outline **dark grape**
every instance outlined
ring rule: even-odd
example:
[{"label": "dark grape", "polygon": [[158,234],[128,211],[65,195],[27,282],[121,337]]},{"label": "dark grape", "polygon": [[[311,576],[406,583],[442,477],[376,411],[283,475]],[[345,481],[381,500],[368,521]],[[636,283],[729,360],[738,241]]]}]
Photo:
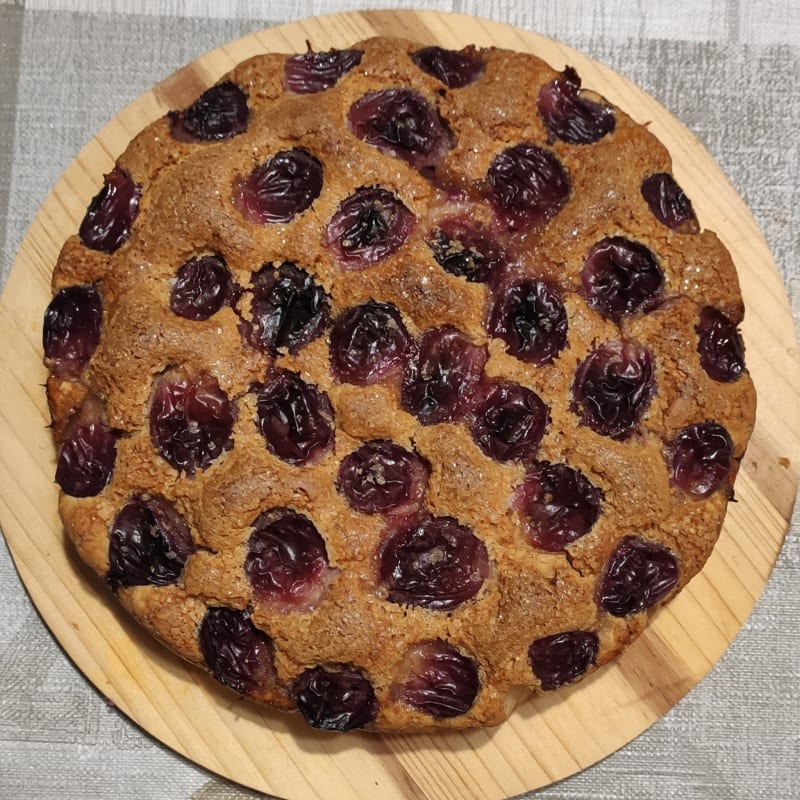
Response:
[{"label": "dark grape", "polygon": [[403,368],[412,346],[411,338],[396,307],[392,304],[371,301],[348,309],[334,323],[330,336],[330,357],[332,373],[341,381],[359,385],[367,385],[384,380],[391,374]]},{"label": "dark grape", "polygon": [[294,353],[310,341],[322,334],[330,320],[330,304],[328,295],[310,274],[288,261],[277,267],[268,263],[252,276],[252,287],[251,320],[242,324],[247,340],[250,344],[274,355],[284,349]]},{"label": "dark grape", "polygon": [[382,151],[402,159],[417,169],[435,166],[449,146],[449,135],[437,112],[421,94],[414,90],[406,88],[395,88],[368,93],[354,103],[348,113],[348,123],[355,136]]},{"label": "dark grape", "polygon": [[530,646],[528,652],[528,660],[534,674],[540,681],[542,690],[552,690],[572,682],[585,673],[589,666],[595,663],[599,647],[599,639],[595,633],[586,631],[570,631],[537,639]]},{"label": "dark grape", "polygon": [[581,80],[574,68],[568,66],[556,79],[544,85],[540,90],[537,104],[539,112],[549,133],[555,137],[571,144],[590,144],[599,140],[615,130],[615,116],[612,108],[584,97],[580,95]]},{"label": "dark grape", "polygon": [[500,271],[506,260],[505,254],[499,244],[486,232],[472,222],[451,218],[442,221],[431,233],[428,242],[436,261],[445,271],[471,282],[486,283]]},{"label": "dark grape", "polygon": [[486,454],[502,462],[513,460],[529,460],[535,455],[545,431],[549,418],[548,408],[535,392],[518,384],[498,383],[489,389],[485,398],[475,410],[471,426],[472,435],[476,442]]},{"label": "dark grape", "polygon": [[357,511],[368,514],[385,513],[409,513],[420,506],[430,469],[419,455],[385,439],[366,442],[346,456],[341,462],[336,483],[337,488],[347,499],[350,505]]},{"label": "dark grape", "polygon": [[466,415],[476,401],[479,383],[487,357],[485,349],[474,344],[466,334],[450,325],[424,332],[420,340],[417,351],[408,364],[403,378],[401,398],[403,408],[415,416],[424,425],[457,420]]},{"label": "dark grape", "polygon": [[100,340],[103,311],[101,298],[97,290],[91,286],[71,286],[61,289],[53,298],[45,311],[43,327],[43,345],[44,355],[50,364],[53,374],[60,378],[77,378],[91,358]]},{"label": "dark grape", "polygon": [[290,91],[300,94],[316,93],[333,87],[341,77],[360,64],[363,55],[363,51],[351,49],[322,51],[314,52],[309,45],[308,52],[287,58],[284,65],[284,85]]},{"label": "dark grape", "polygon": [[244,569],[257,599],[262,602],[275,604],[287,609],[309,609],[319,601],[325,588],[329,570],[327,552],[324,540],[312,522],[306,517],[290,509],[283,508],[265,512],[256,519],[247,546]]},{"label": "dark grape", "polygon": [[609,341],[592,351],[580,365],[576,373],[572,389],[575,410],[582,422],[598,433],[616,439],[624,439],[632,433],[645,413],[655,392],[654,368],[652,354],[648,348],[632,342]]},{"label": "dark grape", "polygon": [[618,320],[622,315],[646,309],[648,305],[662,291],[664,275],[653,253],[643,244],[615,235],[599,241],[590,249],[581,272],[582,291],[587,303],[605,316]]},{"label": "dark grape", "polygon": [[627,537],[618,544],[608,561],[599,586],[598,600],[602,608],[615,617],[624,617],[650,608],[663,599],[673,590],[678,580],[678,564],[675,555],[664,546],[634,537]]},{"label": "dark grape", "polygon": [[292,692],[300,712],[308,724],[315,728],[342,732],[364,727],[374,720],[378,711],[378,704],[371,682],[361,673],[351,669],[327,669],[320,666],[306,670],[297,677],[292,684]]},{"label": "dark grape", "polygon": [[461,88],[476,81],[483,72],[484,66],[479,53],[473,48],[468,48],[458,51],[450,50],[435,46],[430,46],[411,53],[411,59],[420,69],[436,78],[450,88]]},{"label": "dark grape", "polygon": [[108,552],[109,558],[108,584],[115,590],[120,586],[153,585],[167,585],[175,583],[181,576],[186,561],[195,548],[188,526],[171,502],[160,496],[142,494],[135,497],[121,509],[111,527]]},{"label": "dark grape", "polygon": [[480,687],[479,669],[475,661],[451,645],[441,640],[435,640],[421,643],[410,650],[403,661],[402,670],[406,676],[402,685],[396,693],[405,703],[437,719],[446,719],[464,714],[473,706]]},{"label": "dark grape", "polygon": [[309,208],[321,192],[323,180],[323,167],[316,157],[304,149],[295,148],[278,152],[256,169],[246,178],[234,184],[232,198],[234,204],[249,221],[262,224],[273,223],[286,223]]},{"label": "dark grape", "polygon": [[174,369],[164,374],[156,381],[150,408],[150,433],[154,445],[163,458],[178,471],[193,476],[198,468],[205,470],[234,444],[231,437],[234,421],[234,407],[214,377],[206,372],[193,375],[182,369]]},{"label": "dark grape", "polygon": [[594,486],[581,472],[563,464],[552,464],[544,462],[531,466],[517,494],[517,504],[525,531],[534,545],[545,550],[557,552],[590,531],[598,518],[603,497],[602,491]]},{"label": "dark grape", "polygon": [[271,639],[252,623],[249,612],[225,607],[209,608],[201,624],[198,635],[199,644],[205,662],[215,679],[224,685],[243,695],[251,694],[275,681],[274,648]]},{"label": "dark grape", "polygon": [[55,480],[66,494],[75,497],[88,497],[97,495],[104,489],[111,477],[115,465],[117,434],[109,428],[93,403],[87,403],[68,424],[66,434],[59,453],[56,469]]},{"label": "dark grape", "polygon": [[495,157],[487,173],[489,186],[496,209],[508,227],[513,230],[520,230],[545,222],[554,216],[565,204],[569,198],[571,187],[568,173],[555,155],[550,151],[528,143],[522,143],[508,148]]},{"label": "dark grape", "polygon": [[487,327],[489,334],[504,341],[508,353],[525,362],[540,366],[551,363],[566,345],[568,324],[566,310],[557,292],[542,281],[534,279],[524,279],[493,292]]},{"label": "dark grape", "polygon": [[230,295],[232,283],[231,275],[223,258],[217,255],[207,255],[190,259],[182,264],[178,271],[170,292],[170,307],[174,313],[184,318],[196,321],[206,320],[221,309]]},{"label": "dark grape", "polygon": [[692,204],[672,175],[668,173],[655,173],[644,180],[641,185],[641,193],[656,218],[666,226],[681,233],[699,233],[699,223],[695,214]]},{"label": "dark grape", "polygon": [[701,312],[699,323],[696,327],[698,338],[698,350],[702,367],[712,379],[721,382],[732,382],[739,378],[744,371],[744,343],[735,325],[721,312],[711,307],[704,307]]},{"label": "dark grape", "polygon": [[669,451],[670,477],[671,483],[690,495],[699,498],[706,497],[725,484],[730,474],[733,461],[733,443],[727,431],[722,425],[712,422],[704,422],[688,426],[681,430],[670,444]]},{"label": "dark grape", "polygon": [[270,451],[279,458],[293,465],[302,465],[317,460],[333,443],[333,411],[329,400],[325,394],[312,385],[306,383],[296,374],[279,369],[272,376],[270,381],[257,389],[257,424]]},{"label": "dark grape", "polygon": [[247,129],[249,114],[246,94],[239,86],[230,81],[224,81],[206,90],[193,104],[183,111],[169,111],[171,136],[181,141],[213,141],[226,139],[242,133]]},{"label": "dark grape", "polygon": [[79,229],[80,240],[88,248],[107,253],[115,252],[129,237],[131,228],[138,211],[141,188],[126,171],[116,168],[110,173],[105,175],[103,187],[90,203]]},{"label": "dark grape", "polygon": [[347,269],[362,269],[387,257],[398,250],[409,236],[415,224],[415,217],[399,198],[387,190],[379,187],[362,187],[342,201],[329,223],[326,232],[326,242]]},{"label": "dark grape", "polygon": [[391,532],[382,547],[380,557],[380,579],[387,588],[389,601],[396,603],[412,605],[435,610],[447,611],[474,597],[481,588],[490,571],[488,555],[485,545],[471,530],[451,517],[424,516],[408,525],[402,525]]}]

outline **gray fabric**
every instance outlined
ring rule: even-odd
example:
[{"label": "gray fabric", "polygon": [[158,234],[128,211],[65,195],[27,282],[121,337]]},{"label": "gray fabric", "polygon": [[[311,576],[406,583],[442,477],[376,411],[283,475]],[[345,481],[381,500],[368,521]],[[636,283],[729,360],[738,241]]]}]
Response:
[{"label": "gray fabric", "polygon": [[[651,0],[619,0],[612,4],[583,0],[507,0],[400,3],[371,1],[348,7],[412,6],[477,13],[551,35],[603,61],[654,95],[701,138],[750,206],[775,255],[796,312],[800,311],[800,139],[800,98],[795,84],[800,73],[800,5],[793,0],[698,0],[690,6]],[[0,1],[0,275],[4,280],[26,228],[55,181],[89,138],[123,106],[178,67],[213,47],[272,23],[343,9],[345,3],[308,0],[224,4],[203,0],[141,0],[103,4],[96,0]],[[535,794],[549,800],[644,798],[787,800],[800,797],[796,766],[800,759],[800,527],[797,513],[770,583],[750,620],[708,678],[643,736],[596,766]],[[0,797],[10,800],[119,797],[237,800],[259,796],[220,780],[164,748],[111,707],[80,675],[47,631],[25,593],[4,544],[0,549]],[[104,8],[126,13],[97,14]]]}]

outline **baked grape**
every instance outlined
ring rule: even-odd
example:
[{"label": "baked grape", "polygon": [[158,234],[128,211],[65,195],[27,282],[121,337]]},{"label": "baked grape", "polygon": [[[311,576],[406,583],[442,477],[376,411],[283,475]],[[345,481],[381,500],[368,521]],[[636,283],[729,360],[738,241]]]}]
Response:
[{"label": "baked grape", "polygon": [[392,602],[443,611],[448,611],[473,598],[480,590],[490,571],[488,555],[485,545],[470,529],[451,517],[438,517],[427,515],[392,528],[380,552],[380,579],[387,589],[388,599]]},{"label": "baked grape", "polygon": [[77,378],[90,360],[100,340],[103,312],[102,302],[99,292],[92,286],[72,286],[61,289],[53,298],[45,311],[43,327],[43,345],[44,357],[49,363],[52,373],[59,378]]}]

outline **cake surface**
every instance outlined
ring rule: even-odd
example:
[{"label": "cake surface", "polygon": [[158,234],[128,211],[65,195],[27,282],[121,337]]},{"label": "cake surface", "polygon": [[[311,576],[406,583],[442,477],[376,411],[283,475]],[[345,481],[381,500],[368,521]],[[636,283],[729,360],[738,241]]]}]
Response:
[{"label": "cake surface", "polygon": [[338,52],[259,56],[243,63],[190,106],[155,122],[132,141],[59,257],[43,328],[62,520],[81,557],[104,578],[128,611],[169,647],[235,691],[278,708],[299,711],[315,728],[389,730],[490,725],[503,720],[514,687],[553,692],[616,657],[645,627],[649,614],[698,573],[714,546],[753,422],[755,398],[737,328],[744,314],[735,268],[717,236],[701,229],[690,203],[672,177],[669,154],[646,128],[582,86],[575,70],[556,71],[532,55],[471,48],[455,53],[400,40],[372,39]]}]

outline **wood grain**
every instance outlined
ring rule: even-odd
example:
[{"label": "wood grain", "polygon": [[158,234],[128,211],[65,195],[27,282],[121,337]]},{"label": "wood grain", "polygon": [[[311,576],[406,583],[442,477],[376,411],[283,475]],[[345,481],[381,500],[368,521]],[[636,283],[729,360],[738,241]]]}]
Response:
[{"label": "wood grain", "polygon": [[[22,580],[57,640],[93,684],[149,733],[197,763],[247,786],[294,800],[324,797],[438,800],[506,797],[534,789],[587,767],[631,740],[666,712],[716,663],[751,611],[771,571],[787,528],[800,476],[800,370],[792,320],[782,282],[767,247],[748,210],[703,146],[658,103],[609,69],[560,44],[505,25],[467,17],[429,12],[373,12],[332,15],[274,28],[225,45],[184,68],[124,109],[83,149],[44,202],[22,244],[0,304],[0,339],[4,342],[0,380],[0,520]],[[759,392],[757,424],[719,544],[705,568],[675,600],[659,612],[647,632],[617,661],[568,691],[523,702],[507,723],[494,730],[465,733],[330,736],[311,731],[293,717],[268,712],[233,697],[203,674],[183,664],[147,636],[119,610],[100,581],[82,565],[66,542],[57,515],[54,458],[42,385],[47,374],[41,364],[41,318],[50,297],[49,278],[62,241],[75,230],[104,173],[138,130],[170,108],[183,107],[241,59],[262,51],[300,52],[309,39],[317,49],[339,46],[376,34],[401,36],[454,48],[472,42],[534,52],[558,68],[572,63],[588,85],[649,126],[673,154],[675,175],[692,199],[703,226],[717,231],[735,257],[747,306],[744,333],[749,367]]]}]

